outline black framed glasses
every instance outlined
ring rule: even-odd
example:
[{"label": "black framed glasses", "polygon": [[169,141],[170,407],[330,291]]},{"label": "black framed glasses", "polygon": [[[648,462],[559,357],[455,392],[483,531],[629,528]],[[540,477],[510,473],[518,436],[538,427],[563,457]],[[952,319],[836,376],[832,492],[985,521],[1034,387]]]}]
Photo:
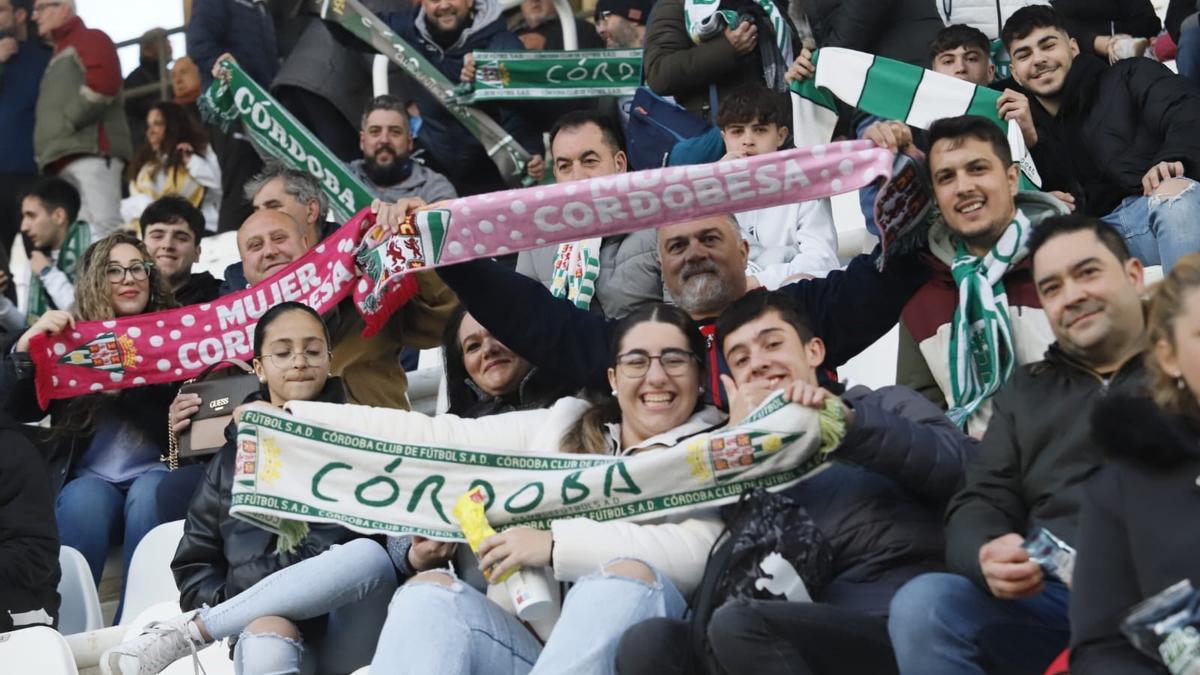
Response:
[{"label": "black framed glasses", "polygon": [[644,377],[649,370],[652,361],[658,360],[664,370],[668,375],[677,376],[685,374],[692,363],[700,361],[695,354],[686,350],[674,348],[667,348],[657,355],[651,355],[642,350],[635,350],[619,355],[616,362],[617,370],[623,375],[630,378],[637,378]]},{"label": "black framed glasses", "polygon": [[127,267],[123,267],[117,264],[110,264],[106,267],[105,272],[106,277],[109,282],[115,284],[122,283],[125,279],[127,274],[132,277],[134,281],[142,281],[147,279],[153,266],[150,262],[142,261],[136,262]]}]

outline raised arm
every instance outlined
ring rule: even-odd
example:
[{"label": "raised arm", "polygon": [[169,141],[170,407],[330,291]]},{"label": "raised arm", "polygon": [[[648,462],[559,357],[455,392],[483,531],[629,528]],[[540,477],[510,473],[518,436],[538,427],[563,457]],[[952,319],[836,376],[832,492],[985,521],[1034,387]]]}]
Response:
[{"label": "raised arm", "polygon": [[476,320],[505,345],[535,365],[550,372],[570,388],[605,387],[609,346],[612,327],[603,317],[578,308],[567,300],[554,298],[540,282],[521,275],[491,260],[478,260],[438,269],[438,273]]}]

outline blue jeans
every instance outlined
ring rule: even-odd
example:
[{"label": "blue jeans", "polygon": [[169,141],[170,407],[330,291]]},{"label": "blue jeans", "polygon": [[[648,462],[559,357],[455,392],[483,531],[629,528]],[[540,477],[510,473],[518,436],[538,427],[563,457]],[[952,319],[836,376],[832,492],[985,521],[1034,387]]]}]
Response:
[{"label": "blue jeans", "polygon": [[168,473],[164,468],[155,468],[138,476],[126,484],[113,484],[92,475],[81,475],[69,480],[58,494],[55,512],[61,544],[75,548],[81,552],[87,561],[96,585],[100,582],[109,547],[122,541],[124,570],[128,570],[134,551],[144,535],[160,523],[156,499],[157,486]]},{"label": "blue jeans", "polygon": [[[383,546],[370,539],[362,538],[339,545],[269,575],[244,591],[215,606],[202,608],[198,614],[209,634],[217,640],[239,634],[234,653],[235,672],[260,674],[349,673],[367,664],[387,615],[388,602],[396,588],[395,570]],[[304,642],[276,634],[243,632],[254,619],[269,616],[283,617],[294,623],[327,614],[326,630],[318,639]]]},{"label": "blue jeans", "polygon": [[653,584],[601,571],[578,580],[567,595],[560,616],[544,649],[532,633],[515,617],[487,599],[485,595],[456,579],[451,586],[419,581],[408,583],[395,594],[370,672],[457,675],[514,675],[535,674],[610,675],[614,673],[617,645],[625,630],[638,622],[655,617],[682,618],[687,604],[671,582],[656,571]]},{"label": "blue jeans", "polygon": [[1132,254],[1148,266],[1162,265],[1164,274],[1169,272],[1179,258],[1193,252],[1200,251],[1200,190],[1195,182],[1188,179],[1177,179],[1186,181],[1190,184],[1178,194],[1170,197],[1150,196],[1133,196],[1125,198],[1116,209],[1101,219],[1114,225],[1124,238]]},{"label": "blue jeans", "polygon": [[1023,600],[1003,600],[995,598],[966,577],[948,573],[931,573],[918,576],[903,586],[892,599],[888,627],[899,670],[903,675],[1016,674],[1039,675],[1068,644],[1070,633],[1068,616],[1069,592],[1064,584],[1048,581],[1041,595]]},{"label": "blue jeans", "polygon": [[1192,28],[1181,31],[1178,47],[1176,62],[1179,74],[1187,79],[1196,87],[1200,87],[1200,28]]}]

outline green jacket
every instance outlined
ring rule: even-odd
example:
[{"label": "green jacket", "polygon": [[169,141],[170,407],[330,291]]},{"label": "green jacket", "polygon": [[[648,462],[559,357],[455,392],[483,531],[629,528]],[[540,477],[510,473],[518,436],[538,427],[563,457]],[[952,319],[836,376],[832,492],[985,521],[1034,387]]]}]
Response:
[{"label": "green jacket", "polygon": [[39,168],[44,171],[57,160],[73,155],[98,155],[129,160],[132,154],[130,131],[125,116],[119,62],[112,41],[101,31],[87,28],[77,16],[53,32],[54,54],[42,78],[36,109],[36,122],[34,134],[34,150]]}]

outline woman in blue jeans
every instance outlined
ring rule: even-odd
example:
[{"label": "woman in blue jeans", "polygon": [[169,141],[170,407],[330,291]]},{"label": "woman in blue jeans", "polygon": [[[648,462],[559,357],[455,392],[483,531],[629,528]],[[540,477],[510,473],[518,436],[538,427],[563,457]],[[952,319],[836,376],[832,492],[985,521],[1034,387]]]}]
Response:
[{"label": "woman in blue jeans", "polygon": [[[180,605],[187,613],[146,627],[141,635],[106,652],[101,659],[102,672],[146,675],[160,672],[174,661],[221,638],[236,637],[233,658],[237,673],[349,673],[366,664],[386,615],[388,601],[397,584],[394,568],[382,544],[336,525],[312,524],[307,534],[290,549],[281,543],[276,535],[253,524],[233,518],[229,511],[236,454],[236,423],[226,428],[226,444],[211,461],[189,508],[182,538],[171,565],[180,591]],[[264,387],[246,400],[277,408],[289,401],[345,402],[345,393],[340,381],[330,376],[330,336],[318,313],[298,302],[284,302],[268,310],[258,322],[254,336],[254,367]]]},{"label": "woman in blue jeans", "polygon": [[154,493],[166,470],[159,460],[167,444],[167,405],[174,385],[160,385],[87,395],[52,403],[47,411],[39,408],[34,390],[35,369],[28,353],[30,341],[37,334],[56,335],[73,326],[76,320],[103,320],[168,309],[177,304],[141,241],[127,233],[115,233],[92,244],[82,256],[76,280],[74,314],[58,310],[47,311],[17,341],[13,353],[7,356],[7,366],[15,369],[16,381],[7,403],[10,414],[21,421],[34,422],[49,413],[52,422],[48,440],[57,492],[56,518],[62,544],[78,549],[88,562],[94,581],[99,584],[110,545],[122,542],[124,569],[128,569],[132,554],[141,538],[160,521]]},{"label": "woman in blue jeans", "polygon": [[[372,673],[457,674],[613,673],[617,641],[629,625],[652,617],[682,617],[686,607],[684,598],[699,582],[709,550],[723,528],[715,510],[703,509],[639,523],[599,522],[583,518],[556,519],[548,531],[515,526],[482,542],[477,566],[496,579],[515,566],[547,578],[554,612],[528,626],[515,617],[506,584],[492,584],[484,594],[458,577],[452,569],[427,570],[411,577],[394,595],[372,664]],[[626,455],[677,444],[684,438],[724,424],[726,415],[703,404],[700,387],[703,340],[686,314],[674,307],[653,304],[633,312],[616,328],[608,377],[613,393],[597,403],[567,397],[548,409],[518,411],[469,420],[450,415],[433,418],[405,411],[296,402],[288,407],[297,418],[319,424],[354,418],[357,428],[370,435],[414,443],[447,442],[505,452],[560,452]],[[559,611],[559,584],[572,584]]]}]

